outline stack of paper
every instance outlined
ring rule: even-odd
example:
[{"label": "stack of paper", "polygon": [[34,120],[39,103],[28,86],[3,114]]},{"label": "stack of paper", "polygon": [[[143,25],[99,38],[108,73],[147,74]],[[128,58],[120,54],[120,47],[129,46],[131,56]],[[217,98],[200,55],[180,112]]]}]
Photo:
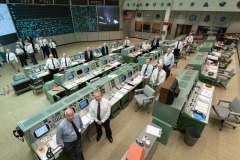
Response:
[{"label": "stack of paper", "polygon": [[84,126],[85,126],[91,123],[91,119],[87,116],[86,115],[82,117],[81,117],[83,125]]},{"label": "stack of paper", "polygon": [[115,74],[111,74],[113,75],[108,75],[109,78],[114,78],[118,76]]},{"label": "stack of paper", "polygon": [[201,95],[211,99],[213,94],[213,91],[208,89],[203,89],[201,93]]},{"label": "stack of paper", "polygon": [[161,129],[158,128],[150,125],[147,125],[146,132],[147,133],[151,134],[157,137],[160,137],[161,135]]},{"label": "stack of paper", "polygon": [[119,91],[124,94],[128,92],[128,90],[124,88],[123,88]]},{"label": "stack of paper", "polygon": [[199,99],[201,102],[209,104],[211,101],[211,99],[201,95],[199,95]]},{"label": "stack of paper", "polygon": [[120,99],[122,98],[124,94],[123,94],[119,92],[118,92],[113,96]]},{"label": "stack of paper", "polygon": [[132,86],[126,84],[124,87],[125,89],[129,90],[133,88]]},{"label": "stack of paper", "polygon": [[209,104],[203,103],[205,102],[198,101],[196,106],[195,109],[196,110],[200,111],[202,113],[206,116],[208,112]]}]

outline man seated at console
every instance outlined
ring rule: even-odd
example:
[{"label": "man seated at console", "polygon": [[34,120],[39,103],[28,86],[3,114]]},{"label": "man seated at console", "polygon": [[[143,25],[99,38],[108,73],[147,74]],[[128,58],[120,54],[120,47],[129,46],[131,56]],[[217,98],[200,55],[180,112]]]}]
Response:
[{"label": "man seated at console", "polygon": [[158,48],[156,47],[159,47],[159,40],[157,36],[155,36],[155,37],[152,41],[151,46],[151,50],[149,51],[152,51]]},{"label": "man seated at console", "polygon": [[105,42],[104,44],[101,48],[102,57],[103,56],[108,55],[109,54],[108,49],[108,47]]},{"label": "man seated at console", "polygon": [[149,80],[153,70],[153,66],[149,63],[151,62],[150,59],[146,59],[146,64],[143,65],[140,73],[142,77],[143,82],[142,80],[143,87],[149,83]]},{"label": "man seated at console", "polygon": [[166,77],[166,73],[163,69],[162,70],[163,66],[160,62],[157,66],[158,67],[154,69],[150,80],[150,83],[149,83],[155,91],[155,93],[159,93],[161,84],[165,81]]},{"label": "man seated at console", "polygon": [[142,53],[145,54],[143,53],[148,53],[151,48],[151,46],[149,45],[147,40],[145,40],[142,45]]},{"label": "man seated at console", "polygon": [[93,53],[88,46],[87,49],[85,52],[85,58],[86,62],[88,62],[92,60],[93,60]]},{"label": "man seated at console", "polygon": [[53,79],[53,75],[57,73],[61,70],[61,67],[59,61],[55,58],[54,58],[52,53],[51,55],[50,53],[49,58],[46,62],[46,66],[50,75],[51,75],[52,80]]},{"label": "man seated at console", "polygon": [[61,66],[64,70],[72,67],[72,62],[70,58],[68,57],[67,57],[66,53],[63,53],[63,57],[61,59]]}]

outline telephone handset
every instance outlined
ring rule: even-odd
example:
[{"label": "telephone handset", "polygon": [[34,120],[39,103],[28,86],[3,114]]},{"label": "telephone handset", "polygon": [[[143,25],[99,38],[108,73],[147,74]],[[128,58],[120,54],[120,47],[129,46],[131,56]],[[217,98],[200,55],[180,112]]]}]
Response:
[{"label": "telephone handset", "polygon": [[53,158],[55,160],[54,154],[53,153],[51,147],[48,147],[46,154],[46,156],[48,159]]},{"label": "telephone handset", "polygon": [[18,127],[16,127],[16,130],[13,130],[13,135],[17,138],[23,142],[24,142],[24,138],[23,137],[24,135],[22,130]]}]

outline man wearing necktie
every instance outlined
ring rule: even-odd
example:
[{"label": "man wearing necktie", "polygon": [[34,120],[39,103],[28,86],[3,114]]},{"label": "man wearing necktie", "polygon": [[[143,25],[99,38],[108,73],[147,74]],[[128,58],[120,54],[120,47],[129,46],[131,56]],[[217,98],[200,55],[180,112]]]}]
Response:
[{"label": "man wearing necktie", "polygon": [[16,50],[15,51],[19,58],[21,63],[21,65],[23,68],[25,64],[27,67],[27,62],[25,57],[23,49],[19,47],[21,46],[17,45],[16,46]]},{"label": "man wearing necktie", "polygon": [[108,46],[106,44],[105,42],[101,49],[102,55],[103,56],[108,55],[109,54],[108,50]]},{"label": "man wearing necktie", "polygon": [[173,67],[174,63],[174,56],[172,52],[172,48],[168,48],[167,51],[166,55],[165,53],[162,60],[163,68],[166,73],[166,79],[170,76],[170,72],[172,67]]},{"label": "man wearing necktie", "polygon": [[159,93],[161,84],[165,81],[166,77],[166,73],[163,69],[162,70],[163,66],[160,62],[157,67],[158,68],[155,68],[152,74],[150,84],[155,91],[156,94]]},{"label": "man wearing necktie", "polygon": [[48,58],[49,57],[49,53],[50,55],[48,45],[48,41],[42,37],[39,37],[39,42],[42,49],[44,56],[44,60],[47,54]]},{"label": "man wearing necktie", "polygon": [[84,56],[87,63],[88,62],[92,60],[93,60],[93,54],[89,47],[87,47],[87,51],[86,49]]},{"label": "man wearing necktie", "polygon": [[56,137],[56,142],[58,146],[62,148],[65,153],[66,153],[70,160],[84,160],[83,152],[82,151],[81,136],[81,132],[83,129],[83,124],[81,118],[79,114],[74,113],[73,109],[69,108],[64,112],[65,117],[59,124],[57,128]]},{"label": "man wearing necktie", "polygon": [[188,33],[190,34],[186,37],[185,41],[185,45],[189,46],[192,45],[193,41],[193,38],[192,33]]},{"label": "man wearing necktie", "polygon": [[174,43],[174,53],[173,51],[174,57],[178,59],[180,55],[180,51],[182,50],[183,46],[183,44],[180,38],[177,39],[179,40]]},{"label": "man wearing necktie", "polygon": [[156,35],[151,44],[151,48],[150,52],[158,48],[159,46],[159,40],[157,36]]},{"label": "man wearing necktie", "polygon": [[124,47],[127,48],[130,46],[130,39],[129,41],[128,37],[126,37],[124,43]]},{"label": "man wearing necktie", "polygon": [[149,83],[149,79],[152,73],[153,69],[153,66],[149,63],[151,62],[150,59],[146,59],[146,64],[143,65],[141,70],[140,74],[142,77],[143,82],[142,83],[143,87]]},{"label": "man wearing necktie", "polygon": [[108,138],[110,143],[112,143],[113,142],[112,133],[110,126],[110,114],[111,108],[110,103],[107,99],[103,98],[102,97],[101,92],[95,92],[94,95],[95,99],[91,101],[89,111],[90,114],[93,118],[95,122],[94,121],[97,131],[97,135],[96,139],[98,142],[101,138],[102,134],[102,126],[104,126],[106,133],[107,138]]},{"label": "man wearing necktie", "polygon": [[52,55],[53,53],[54,58],[58,58],[58,55],[56,49],[56,44],[51,38],[49,41],[49,45]]},{"label": "man wearing necktie", "polygon": [[59,72],[61,69],[59,61],[55,58],[54,58],[52,54],[51,55],[50,53],[49,58],[46,62],[46,66],[52,79],[53,79],[53,75]]},{"label": "man wearing necktie", "polygon": [[72,62],[70,58],[68,57],[67,57],[66,53],[63,53],[63,57],[61,59],[61,66],[64,70],[65,69],[71,68],[72,64]]},{"label": "man wearing necktie", "polygon": [[17,66],[18,60],[15,54],[11,52],[11,50],[10,49],[6,49],[6,58],[7,64],[8,62],[11,66],[16,72],[16,73],[20,72],[20,71]]}]

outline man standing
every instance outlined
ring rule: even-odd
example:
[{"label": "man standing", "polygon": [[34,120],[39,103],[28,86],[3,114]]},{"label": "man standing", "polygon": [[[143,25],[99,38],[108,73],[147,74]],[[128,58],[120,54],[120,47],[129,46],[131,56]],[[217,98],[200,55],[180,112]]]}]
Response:
[{"label": "man standing", "polygon": [[39,40],[40,46],[42,49],[44,56],[44,60],[47,54],[48,58],[50,53],[49,52],[48,45],[48,41],[42,37],[39,37]]},{"label": "man standing", "polygon": [[169,48],[168,47],[167,52],[163,57],[162,61],[163,67],[163,69],[166,73],[166,80],[170,75],[171,68],[174,66],[174,56],[172,52],[172,48]]},{"label": "man standing", "polygon": [[2,46],[1,42],[0,45],[0,56],[2,57],[3,61],[7,62],[6,61],[6,56],[4,48],[4,46]]},{"label": "man standing", "polygon": [[185,39],[185,45],[189,46],[190,45],[193,43],[193,37],[191,31],[189,34]]},{"label": "man standing", "polygon": [[6,49],[6,60],[8,64],[9,62],[12,67],[16,72],[16,73],[20,72],[20,71],[16,65],[18,62],[18,60],[15,54],[10,51],[10,49]]},{"label": "man standing", "polygon": [[98,141],[101,139],[102,131],[102,126],[104,126],[106,133],[107,138],[108,138],[110,143],[114,142],[113,141],[112,134],[110,126],[110,114],[111,108],[110,104],[108,100],[104,98],[102,98],[102,96],[100,92],[95,92],[94,95],[95,99],[91,101],[89,110],[90,114],[93,118],[95,122],[95,124],[97,131],[97,136],[96,140]]},{"label": "man standing", "polygon": [[108,55],[109,54],[108,50],[108,46],[106,44],[105,42],[101,49],[102,55],[103,56]]},{"label": "man standing", "polygon": [[74,112],[71,108],[68,108],[65,112],[65,117],[59,124],[57,128],[56,139],[57,145],[63,149],[63,150],[68,156],[70,160],[84,160],[84,158],[82,150],[81,137],[81,133],[78,131],[83,129],[83,124],[80,116]]},{"label": "man standing", "polygon": [[28,42],[28,40],[25,40],[25,46],[24,47],[29,56],[31,60],[34,65],[38,64],[35,56],[33,48],[31,43]]},{"label": "man standing", "polygon": [[87,49],[85,52],[85,58],[86,62],[88,62],[92,60],[93,60],[93,53],[88,46]]},{"label": "man standing", "polygon": [[183,43],[180,38],[177,39],[179,40],[174,43],[174,56],[177,58],[179,58],[180,54],[180,50],[181,51],[183,47]]},{"label": "man standing", "polygon": [[124,47],[127,48],[130,46],[130,39],[129,41],[128,37],[126,37],[124,43]]},{"label": "man standing", "polygon": [[51,55],[50,53],[49,58],[46,62],[46,66],[49,72],[49,74],[50,74],[52,79],[53,79],[53,75],[59,72],[61,68],[60,65],[59,61],[55,58],[54,58],[52,54]]},{"label": "man standing", "polygon": [[54,58],[58,58],[58,55],[56,49],[56,44],[51,38],[49,41],[49,46],[51,50],[52,55],[53,53]]},{"label": "man standing", "polygon": [[155,68],[153,72],[151,77],[150,86],[152,86],[152,87],[155,91],[155,93],[158,93],[160,89],[161,84],[165,81],[166,77],[166,73],[163,69],[162,70],[163,66],[162,64],[158,64],[157,68]]},{"label": "man standing", "polygon": [[159,48],[159,40],[157,36],[156,35],[151,44],[151,51],[155,50],[155,48],[156,50],[158,46]]},{"label": "man standing", "polygon": [[70,68],[71,68],[72,64],[72,62],[70,58],[68,57],[67,57],[66,53],[63,53],[63,57],[61,59],[61,66],[64,70]]},{"label": "man standing", "polygon": [[143,65],[140,73],[142,77],[143,81],[142,84],[143,82],[143,87],[149,83],[149,79],[152,73],[153,69],[153,66],[149,63],[151,62],[150,59],[146,59],[146,64]]},{"label": "man standing", "polygon": [[42,59],[43,61],[44,59],[44,58],[42,50],[40,46],[40,44],[38,40],[35,44],[35,48],[37,52],[40,56]]},{"label": "man standing", "polygon": [[23,68],[25,64],[27,67],[27,64],[26,57],[25,57],[23,49],[21,49],[19,45],[16,45],[16,50],[15,51],[19,58],[21,63],[21,65]]}]

